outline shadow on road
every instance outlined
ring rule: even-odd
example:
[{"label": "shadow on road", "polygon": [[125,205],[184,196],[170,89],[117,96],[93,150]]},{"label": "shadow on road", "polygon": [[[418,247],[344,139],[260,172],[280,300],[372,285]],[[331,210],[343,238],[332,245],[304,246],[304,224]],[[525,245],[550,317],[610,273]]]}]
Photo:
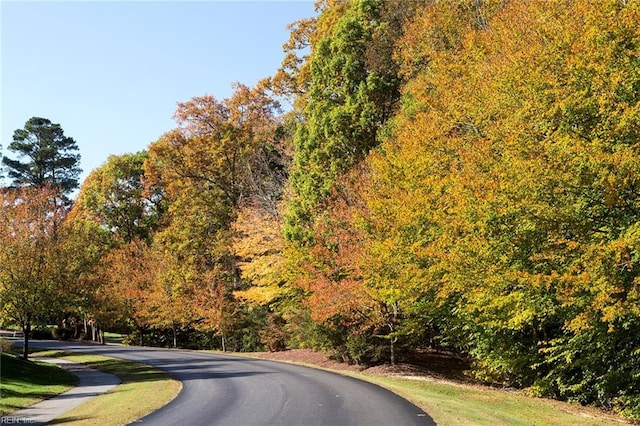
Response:
[{"label": "shadow on road", "polygon": [[47,423],[47,425],[62,424],[73,423],[83,421],[87,421],[91,419],[90,417],[84,416],[75,416],[71,417],[66,417],[58,419],[51,420],[51,421]]}]

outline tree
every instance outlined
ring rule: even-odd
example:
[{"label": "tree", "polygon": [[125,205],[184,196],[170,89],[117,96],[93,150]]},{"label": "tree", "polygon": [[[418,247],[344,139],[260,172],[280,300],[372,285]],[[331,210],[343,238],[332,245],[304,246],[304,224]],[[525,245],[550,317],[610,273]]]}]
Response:
[{"label": "tree", "polygon": [[[253,88],[238,84],[231,98],[218,100],[211,96],[198,97],[179,105],[175,116],[179,124],[178,128],[166,134],[151,146],[145,167],[148,187],[162,188],[167,205],[162,229],[154,235],[154,249],[172,254],[163,256],[156,291],[157,301],[170,299],[172,303],[184,302],[191,305],[184,312],[192,318],[173,317],[172,325],[183,326],[195,323],[195,327],[215,330],[224,337],[230,331],[236,304],[232,292],[239,289],[241,281],[238,259],[232,249],[233,233],[231,227],[242,207],[246,205],[255,205],[275,216],[286,176],[286,150],[283,144],[283,131],[278,115],[280,106],[270,95],[267,87],[260,84]],[[180,296],[194,293],[197,297]],[[210,305],[213,299],[218,305]]]},{"label": "tree", "polygon": [[199,277],[190,270],[190,265],[183,263],[169,250],[165,250],[160,246],[153,246],[146,251],[143,263],[148,271],[150,279],[140,302],[137,307],[137,317],[146,319],[146,323],[153,327],[170,329],[172,333],[173,347],[177,347],[177,330],[193,322],[195,318],[193,311],[195,304],[191,302],[194,296],[195,281]]},{"label": "tree", "polygon": [[358,179],[361,165],[370,151],[378,146],[389,120],[395,112],[400,98],[401,79],[394,53],[396,40],[403,34],[405,23],[416,10],[417,2],[410,1],[398,2],[378,0],[334,1],[328,0],[319,3],[320,14],[317,19],[297,27],[287,48],[308,45],[309,55],[294,58],[290,53],[281,73],[289,72],[293,80],[302,100],[295,103],[298,110],[298,124],[294,139],[295,151],[290,176],[291,195],[287,201],[283,230],[288,244],[287,253],[291,269],[291,284],[305,292],[311,317],[317,322],[336,346],[351,345],[355,350],[351,351],[358,361],[366,361],[359,348],[367,340],[367,344],[376,339],[372,335],[388,335],[389,330],[382,332],[380,317],[384,307],[364,286],[362,264],[349,264],[362,261],[361,229],[353,229],[359,211],[351,204],[358,201],[350,181]]},{"label": "tree", "polygon": [[[96,264],[90,274],[83,275],[86,287],[76,293],[85,295],[81,303],[76,305],[74,311],[85,315],[89,315],[102,324],[122,329],[136,328],[143,339],[145,329],[149,327],[149,321],[140,315],[142,295],[152,280],[150,271],[155,266],[146,266],[147,254],[164,209],[163,193],[158,186],[145,185],[144,164],[148,156],[146,152],[110,156],[104,164],[91,172],[84,182],[68,218],[68,224],[81,238],[83,233],[90,233],[84,238],[86,255],[94,251],[102,256],[102,264]],[[91,245],[96,235],[103,235],[102,240]]]},{"label": "tree", "polygon": [[150,147],[149,170],[154,172],[159,184],[164,186],[169,194],[179,195],[178,187],[187,183],[201,185],[205,192],[215,196],[224,208],[233,210],[244,200],[253,196],[265,188],[259,188],[259,182],[267,182],[266,175],[277,186],[282,186],[277,182],[285,179],[276,172],[284,168],[280,123],[277,117],[279,105],[268,93],[268,89],[260,85],[252,88],[237,83],[232,97],[220,101],[211,96],[197,97],[178,105],[175,117],[179,124],[179,128],[167,133]]},{"label": "tree", "polygon": [[[312,34],[303,38],[310,41],[310,53],[305,63],[299,67],[309,79],[305,90],[300,123],[294,138],[295,150],[290,181],[294,194],[289,202],[284,231],[288,240],[302,246],[312,243],[311,229],[316,218],[321,215],[323,201],[331,192],[340,177],[364,158],[370,150],[379,144],[378,132],[392,115],[400,96],[400,81],[391,54],[393,50],[388,35],[399,32],[400,9],[388,8],[383,0],[361,0],[351,2],[329,1],[323,3],[322,12],[314,24]],[[407,10],[411,10],[412,2],[403,2]]]},{"label": "tree", "polygon": [[112,233],[118,242],[129,243],[136,239],[149,240],[152,232],[157,228],[164,206],[162,195],[155,187],[145,187],[144,170],[144,163],[149,155],[145,151],[133,154],[113,155],[108,158],[106,163],[91,172],[82,185],[71,215],[94,221]]},{"label": "tree", "polygon": [[[58,190],[63,194],[67,195],[78,186],[78,177],[81,171],[79,167],[80,156],[77,152],[79,148],[73,138],[65,136],[61,126],[45,118],[33,117],[26,122],[24,128],[15,130],[12,141],[7,148],[18,155],[18,159],[12,159],[6,156],[1,160],[8,170],[8,177],[13,179],[13,186],[20,187],[43,187],[47,185]],[[25,161],[21,161],[22,157],[26,157]]]},{"label": "tree", "polygon": [[394,120],[391,136],[368,160],[372,176],[370,189],[364,192],[370,211],[370,252],[378,270],[380,294],[419,294],[414,306],[427,308],[422,313],[412,307],[404,319],[436,320],[440,339],[475,357],[475,372],[481,379],[532,387],[536,392],[586,403],[617,405],[637,418],[640,398],[638,384],[638,259],[639,163],[637,151],[638,83],[638,25],[640,13],[637,3],[605,2],[599,4],[564,2],[468,2],[436,2],[423,8],[401,43],[404,72],[412,77],[405,88],[402,111]]},{"label": "tree", "polygon": [[33,324],[61,308],[65,293],[63,287],[65,268],[65,260],[60,249],[60,241],[55,231],[63,217],[63,212],[53,213],[50,199],[56,195],[54,190],[46,188],[29,188],[13,189],[5,188],[0,190],[0,308],[3,315],[16,321],[22,328],[24,335],[23,358],[28,358],[29,336]]},{"label": "tree", "polygon": [[[70,314],[82,319],[92,318],[101,325],[105,325],[105,317],[102,313],[111,307],[108,300],[102,300],[99,296],[101,288],[106,284],[97,273],[98,269],[105,263],[105,259],[112,245],[112,236],[110,232],[102,227],[98,223],[75,216],[72,211],[66,216],[58,233],[58,248],[60,260],[60,274],[59,281],[64,293],[64,299],[65,303],[61,312],[66,320]],[[79,337],[79,327],[76,327],[77,333],[75,337]]]},{"label": "tree", "polygon": [[249,284],[248,288],[243,288],[234,292],[235,296],[251,305],[267,305],[282,296],[286,289],[283,285],[284,257],[283,253],[284,243],[281,233],[279,217],[272,216],[266,211],[255,206],[247,206],[241,210],[233,226],[234,235],[233,248],[234,253],[238,258],[243,280]]}]

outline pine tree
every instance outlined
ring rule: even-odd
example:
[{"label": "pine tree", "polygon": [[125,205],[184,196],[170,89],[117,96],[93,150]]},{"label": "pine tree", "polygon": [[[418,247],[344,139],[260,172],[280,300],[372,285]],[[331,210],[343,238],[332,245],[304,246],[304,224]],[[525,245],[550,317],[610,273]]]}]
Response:
[{"label": "pine tree", "polygon": [[7,167],[8,177],[13,180],[12,186],[19,187],[39,187],[50,186],[60,191],[64,194],[68,194],[78,187],[78,178],[81,171],[79,167],[80,156],[77,152],[78,146],[73,138],[65,136],[63,130],[59,124],[55,124],[46,118],[34,117],[25,122],[25,128],[15,130],[12,143],[8,145],[8,150],[17,154],[19,159],[12,159],[5,156],[1,163]]}]

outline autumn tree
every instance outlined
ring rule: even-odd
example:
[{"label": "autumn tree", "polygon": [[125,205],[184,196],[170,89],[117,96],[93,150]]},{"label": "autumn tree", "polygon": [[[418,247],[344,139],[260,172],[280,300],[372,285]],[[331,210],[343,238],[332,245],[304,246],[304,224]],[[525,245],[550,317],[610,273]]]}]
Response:
[{"label": "autumn tree", "polygon": [[235,291],[235,296],[254,304],[265,305],[270,303],[282,295],[287,290],[283,287],[284,257],[283,251],[284,243],[281,232],[281,222],[279,217],[270,215],[267,211],[256,206],[247,206],[240,211],[236,220],[233,224],[234,237],[233,244],[233,251],[239,260],[238,264],[243,278],[249,283],[248,287]]},{"label": "autumn tree", "polygon": [[[312,42],[312,38],[315,33],[314,29],[316,20],[315,18],[309,18],[296,21],[292,23],[287,27],[290,32],[289,39],[283,46],[285,55],[282,61],[281,66],[271,79],[276,94],[291,99],[298,104],[302,103],[303,95],[308,91],[309,73],[308,50]],[[299,108],[299,104],[295,108]]]},{"label": "autumn tree", "polygon": [[[99,324],[124,329],[131,327],[140,330],[145,329],[136,318],[134,308],[137,298],[135,277],[142,273],[137,265],[144,256],[140,253],[139,244],[149,244],[163,212],[163,195],[152,187],[146,189],[144,178],[144,163],[147,157],[146,151],[134,154],[113,155],[101,166],[90,173],[81,187],[78,197],[64,225],[71,241],[75,241],[75,246],[68,245],[74,252],[70,259],[83,259],[85,270],[73,291],[76,303],[68,308],[67,312],[83,319],[92,318]],[[123,280],[132,283],[132,289],[123,284]],[[118,277],[115,272],[125,273],[124,277]],[[124,266],[125,261],[133,264]],[[97,262],[96,257],[104,261]]]},{"label": "autumn tree", "polygon": [[412,77],[405,88],[402,113],[394,120],[392,137],[368,160],[372,170],[371,189],[365,193],[370,212],[371,251],[381,268],[381,289],[399,288],[404,295],[418,292],[417,305],[428,309],[408,311],[409,316],[437,326],[438,340],[473,355],[478,378],[532,387],[534,391],[588,403],[617,404],[633,416],[637,411],[637,385],[627,378],[637,374],[637,311],[635,307],[635,178],[637,129],[627,125],[636,113],[637,66],[633,52],[637,45],[638,5],[609,2],[597,5],[562,2],[469,2],[469,8],[442,1],[421,9],[401,42],[404,73]]},{"label": "autumn tree", "polygon": [[[344,324],[352,323],[351,344],[366,334],[362,329],[369,327],[368,333],[379,335],[380,330],[373,331],[375,320],[366,320],[376,309],[364,308],[366,315],[349,309],[348,297],[342,298],[345,309],[333,304],[323,305],[327,312],[335,308],[336,316],[327,316],[314,309],[323,306],[316,301],[342,293],[340,287],[356,301],[366,300],[372,307],[375,303],[362,285],[363,276],[359,273],[350,274],[338,273],[335,268],[350,268],[342,263],[351,253],[347,249],[349,238],[355,238],[350,213],[342,210],[352,208],[338,195],[353,191],[347,189],[347,182],[361,180],[357,175],[363,171],[359,166],[370,151],[379,145],[384,128],[397,109],[402,81],[394,54],[396,42],[404,31],[405,24],[416,10],[417,2],[395,2],[365,1],[327,1],[319,4],[319,15],[304,34],[310,51],[300,64],[297,76],[306,75],[308,80],[298,103],[298,124],[294,139],[295,150],[290,181],[292,194],[288,201],[283,230],[289,246],[287,253],[292,272],[291,283],[306,292],[312,316],[319,326],[334,336],[349,336],[350,330]],[[338,239],[344,246],[345,253],[336,250]]]},{"label": "autumn tree", "polygon": [[65,296],[63,277],[65,260],[60,249],[60,240],[54,231],[63,217],[63,212],[53,213],[50,198],[56,196],[54,189],[44,188],[26,188],[14,189],[2,188],[0,194],[0,299],[3,316],[17,322],[21,326],[24,336],[23,357],[27,359],[29,351],[29,337],[33,325],[62,308]]},{"label": "autumn tree", "polygon": [[278,186],[283,168],[278,146],[277,123],[275,116],[277,105],[261,88],[251,89],[245,86],[238,85],[233,97],[220,102],[210,96],[197,98],[179,105],[176,117],[181,127],[168,133],[150,147],[150,156],[147,166],[151,177],[150,184],[156,182],[165,189],[168,201],[169,225],[159,236],[170,245],[177,244],[181,252],[193,259],[200,257],[211,266],[217,262],[229,262],[228,258],[229,228],[240,205],[250,199],[257,199],[271,210],[275,208],[274,192],[266,186]]},{"label": "autumn tree", "polygon": [[198,185],[203,197],[209,196],[217,200],[218,211],[211,216],[221,226],[229,222],[233,215],[232,211],[241,201],[260,190],[258,183],[260,176],[272,171],[269,166],[283,168],[278,163],[277,123],[275,116],[278,106],[265,92],[263,88],[252,89],[238,84],[233,97],[220,102],[211,96],[200,97],[179,105],[175,117],[181,127],[168,133],[150,147],[149,169],[154,172],[158,182],[166,188],[168,194],[177,198],[182,187],[189,184]]},{"label": "autumn tree", "polygon": [[165,227],[155,236],[155,244],[172,252],[178,259],[174,262],[166,262],[167,266],[180,266],[181,270],[173,273],[182,276],[186,274],[195,277],[188,282],[198,289],[195,294],[210,294],[224,299],[229,309],[222,316],[218,311],[198,310],[201,319],[195,324],[209,327],[223,317],[232,315],[233,290],[239,290],[242,285],[237,256],[232,249],[233,233],[231,226],[243,206],[257,206],[268,214],[277,216],[277,207],[286,175],[286,150],[282,144],[282,127],[278,117],[278,104],[269,94],[268,86],[260,84],[253,89],[239,84],[230,98],[219,101],[211,96],[198,97],[179,105],[175,116],[179,124],[178,128],[168,133],[150,147],[150,154],[146,166],[150,184],[164,189],[168,206]]},{"label": "autumn tree", "polygon": [[156,246],[148,250],[144,259],[145,268],[151,273],[149,285],[145,290],[141,302],[137,307],[137,317],[146,319],[145,323],[152,327],[170,330],[172,339],[171,346],[177,348],[177,336],[178,330],[193,322],[196,318],[193,312],[195,304],[191,303],[195,295],[196,284],[192,281],[199,279],[191,270],[190,265],[182,263],[176,255],[160,246]]},{"label": "autumn tree", "polygon": [[[82,219],[76,216],[72,210],[66,217],[59,230],[59,256],[64,261],[59,262],[60,268],[60,280],[65,296],[65,304],[59,313],[58,319],[67,319],[67,325],[70,316],[75,316],[85,329],[85,321],[92,318],[102,326],[103,317],[97,312],[103,312],[109,305],[98,297],[99,289],[105,284],[96,272],[102,265],[112,245],[112,236],[109,231],[99,226],[96,222]],[[79,337],[80,325],[73,332]]]},{"label": "autumn tree", "polygon": [[99,283],[94,289],[91,311],[105,326],[113,330],[135,330],[139,335],[139,345],[145,345],[145,335],[152,327],[153,316],[149,316],[149,310],[144,309],[143,304],[152,288],[159,265],[151,254],[152,250],[146,241],[135,240],[111,248],[103,255],[101,263],[93,270],[93,279]]}]

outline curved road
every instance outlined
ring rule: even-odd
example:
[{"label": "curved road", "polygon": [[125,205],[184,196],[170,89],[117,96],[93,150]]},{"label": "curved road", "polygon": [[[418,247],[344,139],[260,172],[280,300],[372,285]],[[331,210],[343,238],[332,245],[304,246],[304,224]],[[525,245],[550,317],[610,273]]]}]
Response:
[{"label": "curved road", "polygon": [[166,406],[142,419],[141,423],[152,425],[204,425],[289,425],[293,426],[312,425],[435,425],[432,419],[419,408],[389,391],[372,384],[337,374],[315,369],[270,361],[188,351],[119,346],[102,346],[52,341],[31,341],[32,346],[105,355],[145,363],[166,371],[182,382],[183,388],[177,397]]}]

